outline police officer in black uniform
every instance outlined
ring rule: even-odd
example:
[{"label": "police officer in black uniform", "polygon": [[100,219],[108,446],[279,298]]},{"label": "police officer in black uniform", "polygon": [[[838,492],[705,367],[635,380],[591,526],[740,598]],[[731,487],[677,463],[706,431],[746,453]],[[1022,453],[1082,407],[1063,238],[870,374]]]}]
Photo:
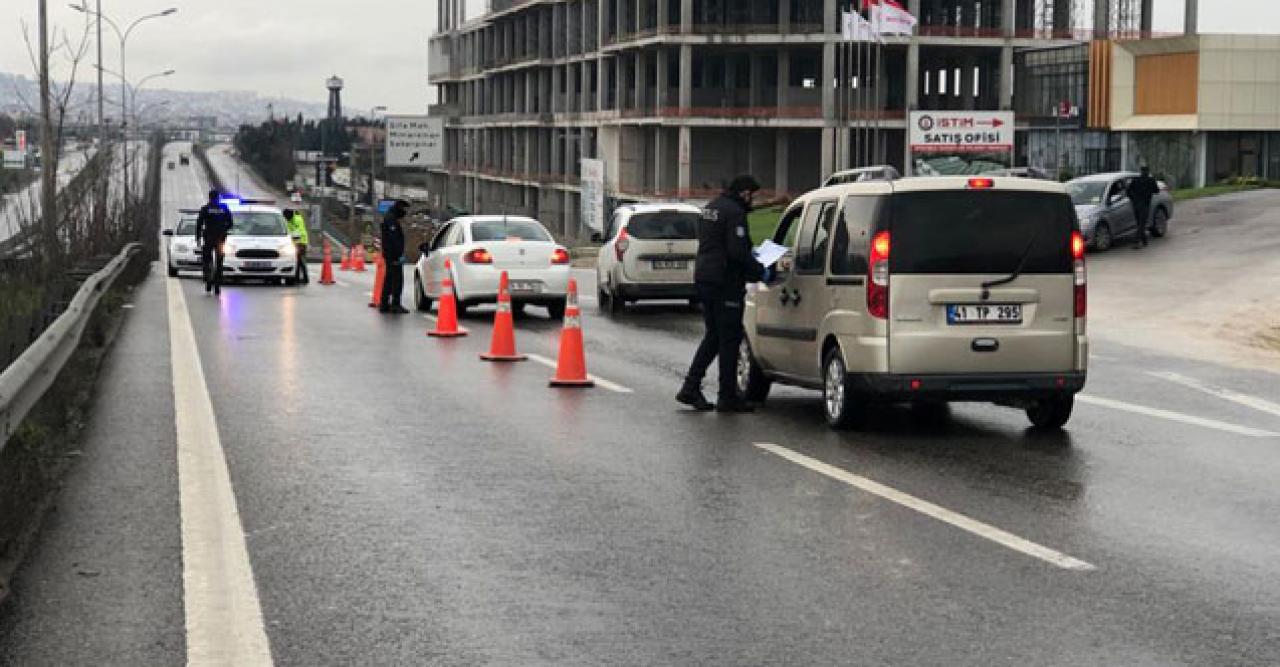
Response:
[{"label": "police officer in black uniform", "polygon": [[[747,221],[755,193],[760,190],[760,185],[751,175],[735,177],[725,191],[704,208],[697,230],[699,244],[695,264],[695,287],[703,308],[705,332],[676,400],[699,410],[715,409],[724,413],[750,412],[753,408],[737,393],[736,376],[739,349],[743,335],[743,310],[747,283],[759,281],[764,275],[764,267],[755,259]],[[702,394],[701,383],[710,364],[719,357],[719,401],[713,406]]]},{"label": "police officer in black uniform", "polygon": [[385,264],[385,275],[379,309],[381,313],[404,314],[410,312],[401,305],[401,296],[404,282],[403,263],[405,248],[405,238],[401,221],[408,213],[408,203],[403,200],[397,200],[384,216],[381,227],[382,250]]},{"label": "police officer in black uniform", "polygon": [[220,195],[216,189],[208,192],[208,203],[201,207],[197,217],[195,233],[196,244],[202,248],[202,266],[206,292],[220,293],[224,260],[223,245],[228,234],[233,226],[233,218],[227,206],[220,201]]},{"label": "police officer in black uniform", "polygon": [[1130,199],[1135,216],[1136,226],[1136,234],[1133,247],[1136,250],[1144,247],[1148,244],[1147,237],[1147,229],[1151,222],[1151,203],[1153,198],[1159,191],[1159,184],[1150,174],[1150,167],[1143,165],[1140,171],[1140,175],[1132,179],[1127,187],[1126,193]]}]

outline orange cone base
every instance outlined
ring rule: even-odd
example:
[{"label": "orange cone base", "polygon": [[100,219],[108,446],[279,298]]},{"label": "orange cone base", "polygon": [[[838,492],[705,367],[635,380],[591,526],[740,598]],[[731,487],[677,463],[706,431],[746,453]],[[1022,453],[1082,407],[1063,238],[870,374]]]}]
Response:
[{"label": "orange cone base", "polygon": [[563,380],[551,379],[548,385],[552,387],[573,388],[590,388],[595,386],[595,382],[589,379],[581,380]]},{"label": "orange cone base", "polygon": [[427,332],[427,335],[433,337],[448,338],[463,337],[469,334],[468,330],[459,328],[457,331],[437,331],[433,330]]},{"label": "orange cone base", "polygon": [[501,362],[513,362],[526,361],[528,357],[524,354],[506,355],[499,355],[488,353],[480,353],[479,358],[486,361]]}]

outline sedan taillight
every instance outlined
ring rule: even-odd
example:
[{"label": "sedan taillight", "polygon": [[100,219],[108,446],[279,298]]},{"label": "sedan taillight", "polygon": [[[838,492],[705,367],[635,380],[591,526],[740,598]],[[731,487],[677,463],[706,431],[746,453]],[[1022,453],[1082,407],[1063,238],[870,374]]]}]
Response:
[{"label": "sedan taillight", "polygon": [[470,264],[493,264],[493,259],[491,253],[485,249],[481,248],[477,248],[466,253],[463,257],[463,262]]},{"label": "sedan taillight", "polygon": [[562,265],[569,264],[571,260],[569,252],[563,248],[557,248],[552,251],[551,262],[554,265]]}]

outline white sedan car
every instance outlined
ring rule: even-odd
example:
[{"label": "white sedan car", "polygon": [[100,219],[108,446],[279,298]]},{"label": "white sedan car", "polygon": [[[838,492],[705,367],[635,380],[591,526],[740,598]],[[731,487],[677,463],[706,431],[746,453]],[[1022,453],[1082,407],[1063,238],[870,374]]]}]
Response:
[{"label": "white sedan car", "polygon": [[570,268],[570,256],[567,249],[555,243],[550,233],[537,221],[525,216],[460,216],[446,223],[429,243],[424,243],[419,249],[423,252],[414,268],[413,284],[415,304],[419,311],[430,310],[431,302],[441,297],[445,260],[451,260],[453,282],[460,312],[473,305],[496,302],[499,281],[502,271],[508,271],[510,295],[515,307],[531,304],[546,307],[552,318],[563,318]]},{"label": "white sedan car", "polygon": [[172,229],[164,230],[164,236],[169,237],[166,248],[167,264],[167,272],[170,277],[177,277],[182,270],[200,272],[202,268],[200,251],[195,242],[195,229],[198,210],[182,209],[180,213],[179,221]]}]

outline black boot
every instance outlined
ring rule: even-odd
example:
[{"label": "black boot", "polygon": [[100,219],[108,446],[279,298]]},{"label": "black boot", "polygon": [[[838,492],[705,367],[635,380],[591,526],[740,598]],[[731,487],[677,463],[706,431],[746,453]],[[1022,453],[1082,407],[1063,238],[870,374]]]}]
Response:
[{"label": "black boot", "polygon": [[686,381],[676,396],[676,400],[680,403],[691,407],[699,411],[711,411],[715,406],[706,399],[702,392],[699,384]]},{"label": "black boot", "polygon": [[744,400],[737,396],[730,398],[721,397],[715,406],[715,410],[719,413],[727,413],[731,414],[746,413],[750,413],[754,411],[754,407]]}]

